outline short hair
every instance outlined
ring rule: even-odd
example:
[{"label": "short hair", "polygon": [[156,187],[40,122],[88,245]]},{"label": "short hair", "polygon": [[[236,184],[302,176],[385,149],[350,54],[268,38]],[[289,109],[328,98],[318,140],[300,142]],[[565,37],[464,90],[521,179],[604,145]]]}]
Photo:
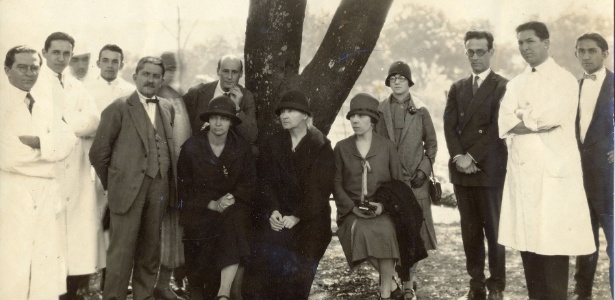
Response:
[{"label": "short hair", "polygon": [[464,45],[468,40],[473,39],[486,39],[487,41],[488,50],[491,50],[493,47],[493,43],[494,39],[492,34],[490,32],[482,30],[473,30],[466,32],[464,39]]},{"label": "short hair", "polygon": [[519,25],[516,29],[516,33],[518,34],[523,31],[532,30],[533,30],[537,37],[538,37],[542,40],[545,40],[550,38],[549,32],[547,28],[546,24],[536,21],[532,21]]},{"label": "short hair", "polygon": [[608,44],[606,40],[600,34],[593,32],[589,32],[581,35],[577,38],[575,48],[578,47],[578,43],[582,40],[588,39],[591,40],[595,41],[598,46],[599,47],[600,47],[603,52],[608,50]]},{"label": "short hair", "polygon": [[42,58],[40,54],[34,49],[30,47],[22,45],[20,45],[12,48],[7,52],[4,64],[5,67],[12,68],[13,65],[15,61],[15,58],[16,54],[23,53],[34,53],[38,54],[39,60],[39,66],[43,65],[42,64]]},{"label": "short hair", "polygon": [[74,38],[66,33],[62,32],[55,32],[50,35],[49,35],[45,41],[44,48],[45,52],[46,51],[48,50],[50,46],[52,41],[58,40],[62,40],[66,41],[70,43],[73,49],[74,49],[75,45],[75,41]]},{"label": "short hair", "polygon": [[149,56],[147,56],[140,59],[136,67],[135,74],[138,74],[141,69],[143,69],[145,64],[148,63],[156,65],[161,67],[162,69],[162,76],[164,76],[165,70],[165,68],[161,58],[157,57]]},{"label": "short hair", "polygon": [[103,46],[99,52],[99,57],[98,59],[100,60],[102,53],[102,52],[106,50],[114,52],[120,53],[120,57],[121,57],[120,61],[123,62],[123,50],[118,46],[114,44],[105,44],[107,45]]},{"label": "short hair", "polygon": [[235,59],[239,61],[240,65],[240,70],[239,70],[242,75],[243,73],[243,63],[241,59],[237,56],[233,55],[224,55],[218,60],[217,69],[217,73],[220,69],[221,62],[223,59],[230,58]]}]

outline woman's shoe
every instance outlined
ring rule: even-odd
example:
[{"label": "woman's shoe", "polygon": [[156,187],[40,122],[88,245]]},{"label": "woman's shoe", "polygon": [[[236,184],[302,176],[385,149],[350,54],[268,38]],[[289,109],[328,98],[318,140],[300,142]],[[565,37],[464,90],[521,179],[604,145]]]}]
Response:
[{"label": "woman's shoe", "polygon": [[403,294],[403,299],[406,300],[417,300],[416,294],[414,289],[410,288],[405,288]]}]

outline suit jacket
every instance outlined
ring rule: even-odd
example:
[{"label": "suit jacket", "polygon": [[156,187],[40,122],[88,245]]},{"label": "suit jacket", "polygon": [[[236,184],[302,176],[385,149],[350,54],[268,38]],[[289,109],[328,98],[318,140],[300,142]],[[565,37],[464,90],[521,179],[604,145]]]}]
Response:
[{"label": "suit jacket", "polygon": [[[431,117],[425,105],[416,97],[412,95],[409,105],[414,106],[418,109],[418,113],[412,114],[406,113],[404,127],[402,131],[399,143],[396,146],[402,166],[403,176],[403,181],[409,184],[411,176],[419,169],[424,172],[427,177],[432,173],[432,167],[431,162],[435,162],[437,150],[437,140],[435,131]],[[378,108],[378,112],[381,117],[375,128],[376,132],[395,143],[395,139],[391,107],[391,95],[381,102]],[[424,183],[422,186],[412,189],[417,199],[424,199],[429,197],[428,184]]]},{"label": "suit jacket", "polygon": [[[150,121],[136,91],[132,95],[117,99],[102,112],[101,121],[89,154],[90,160],[98,175],[104,188],[108,193],[109,210],[114,213],[121,214],[128,211],[135,199],[145,175],[147,164],[148,142],[147,125]],[[176,163],[176,156],[173,145],[173,130],[174,110],[172,105],[162,97],[158,106],[167,139],[171,160],[171,167],[169,171],[170,190],[169,194],[172,198],[168,205],[176,206],[174,197],[175,193]]]},{"label": "suit jacket", "polygon": [[[213,98],[219,80],[205,84],[200,84],[191,88],[183,97],[188,113],[193,135],[201,131],[205,122],[200,119],[200,115],[206,111],[210,100]],[[253,145],[258,137],[258,130],[256,120],[256,106],[252,93],[240,85],[239,88],[243,96],[240,106],[241,110],[237,115],[242,121],[241,125],[236,126],[236,130],[240,136]]]},{"label": "suit jacket", "polygon": [[[605,213],[613,213],[613,185],[614,181],[613,172],[613,164],[607,164],[607,153],[614,150],[614,125],[613,121],[614,111],[614,73],[606,69],[607,74],[601,87],[594,112],[583,143],[580,140],[580,116],[577,112],[576,127],[576,135],[581,155],[581,159],[585,189],[588,199],[595,201],[604,201],[603,205],[610,204],[610,212],[602,212]],[[582,89],[584,79],[580,79],[579,84]],[[600,205],[599,210],[606,208]]]},{"label": "suit jacket", "polygon": [[[507,79],[491,71],[479,88],[474,96],[472,94],[473,76],[457,81],[452,85],[448,94],[444,115],[444,132],[450,157],[449,166],[450,181],[454,184],[465,186],[502,187],[506,176],[507,153],[506,142],[498,137],[498,114],[501,100],[506,91]],[[477,166],[481,171],[474,174],[467,174],[457,171],[453,158],[457,155],[462,155],[469,152],[476,162]]]}]

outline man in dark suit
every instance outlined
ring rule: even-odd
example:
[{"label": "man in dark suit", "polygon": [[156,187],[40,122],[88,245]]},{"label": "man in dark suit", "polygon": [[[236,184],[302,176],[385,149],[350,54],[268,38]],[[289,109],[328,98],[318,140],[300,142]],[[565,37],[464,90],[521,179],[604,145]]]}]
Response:
[{"label": "man in dark suit", "polygon": [[[505,92],[508,80],[490,70],[490,59],[494,53],[492,34],[486,31],[468,31],[464,39],[466,51],[472,70],[473,76],[455,82],[449,91],[444,116],[444,128],[447,145],[451,159],[449,163],[450,179],[453,184],[461,219],[462,238],[466,257],[466,268],[471,278],[469,292],[460,299],[486,299],[485,285],[489,290],[489,299],[502,299],[505,286],[505,248],[497,243],[500,212],[504,179],[506,171],[507,153],[506,145],[498,136],[498,114],[500,101]],[[486,280],[484,272],[485,262],[485,251],[484,240],[487,237],[490,278]]]},{"label": "man in dark suit", "polygon": [[[603,228],[607,242],[607,251],[610,261],[609,271],[612,295],[613,291],[613,206],[614,181],[613,170],[614,129],[613,124],[614,102],[614,74],[603,66],[603,62],[608,56],[608,43],[602,36],[596,33],[585,33],[577,38],[575,54],[585,71],[583,78],[579,80],[580,90],[579,106],[576,123],[576,131],[581,157],[584,186],[589,204],[591,221],[596,247],[599,248],[599,226]],[[574,292],[567,298],[572,300],[583,299],[591,299],[593,282],[598,258],[598,250],[594,254],[577,256],[575,276],[576,284]]]},{"label": "man in dark suit", "polygon": [[219,80],[205,84],[200,84],[191,88],[183,97],[188,113],[193,135],[201,131],[205,126],[205,122],[201,120],[199,116],[206,111],[210,100],[219,96],[224,95],[230,98],[235,104],[238,112],[237,115],[241,120],[241,124],[236,127],[238,134],[250,144],[254,144],[257,138],[258,131],[256,121],[256,106],[252,93],[237,83],[243,74],[243,64],[240,58],[232,55],[224,55],[218,62],[217,72]]},{"label": "man in dark suit", "polygon": [[90,160],[98,175],[104,188],[108,193],[108,204],[110,211],[110,243],[107,253],[107,272],[103,295],[103,299],[126,299],[128,283],[132,272],[133,276],[132,285],[135,299],[153,299],[153,292],[159,265],[160,245],[160,228],[163,214],[169,202],[169,195],[173,194],[175,173],[172,128],[174,113],[172,105],[163,99],[157,99],[156,94],[162,83],[165,70],[161,59],[153,57],[144,57],[139,61],[133,76],[137,89],[132,95],[117,99],[102,112],[101,121],[89,154]]}]

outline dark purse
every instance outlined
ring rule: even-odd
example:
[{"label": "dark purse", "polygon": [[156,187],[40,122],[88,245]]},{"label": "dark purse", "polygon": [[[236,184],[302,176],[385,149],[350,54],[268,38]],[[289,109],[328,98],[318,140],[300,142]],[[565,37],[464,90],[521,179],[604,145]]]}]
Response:
[{"label": "dark purse", "polygon": [[433,163],[429,157],[428,155],[427,157],[429,160],[432,167],[432,171],[431,175],[429,179],[429,193],[431,200],[434,205],[439,205],[441,204],[442,196],[442,190],[440,182],[439,182],[435,176],[435,173]]}]

